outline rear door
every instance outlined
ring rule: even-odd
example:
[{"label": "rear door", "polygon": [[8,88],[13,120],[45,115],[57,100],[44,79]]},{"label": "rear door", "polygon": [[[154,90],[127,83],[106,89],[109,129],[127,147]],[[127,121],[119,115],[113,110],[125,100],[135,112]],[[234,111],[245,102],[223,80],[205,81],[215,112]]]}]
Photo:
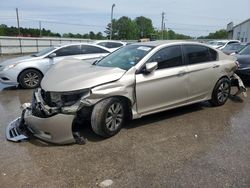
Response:
[{"label": "rear door", "polygon": [[187,94],[187,74],[186,76],[187,68],[183,63],[183,58],[180,44],[175,46],[167,47],[161,49],[152,56],[147,62],[158,62],[158,69],[148,74],[140,72],[136,75],[136,95],[138,111],[140,114],[144,115],[159,111],[176,106],[181,105],[186,103],[188,95]]},{"label": "rear door", "polygon": [[86,45],[81,45],[81,55],[80,55],[76,57],[83,60],[86,59],[91,59],[95,60],[96,59],[100,59],[108,55],[109,53],[111,53],[106,50],[102,48],[96,46]]},{"label": "rear door", "polygon": [[79,45],[72,45],[64,47],[63,47],[55,51],[54,53],[56,53],[56,57],[52,59],[54,64],[58,62],[67,57],[76,57],[81,54],[81,46]]},{"label": "rear door", "polygon": [[185,59],[187,64],[188,82],[189,87],[188,88],[188,99],[190,102],[193,101],[198,101],[207,98],[210,94],[219,78],[220,74],[219,75],[220,68],[219,70],[220,65],[218,61],[218,55],[216,51],[212,49],[205,46],[199,45],[195,45],[191,44],[193,45],[183,45],[183,50],[185,55]]}]

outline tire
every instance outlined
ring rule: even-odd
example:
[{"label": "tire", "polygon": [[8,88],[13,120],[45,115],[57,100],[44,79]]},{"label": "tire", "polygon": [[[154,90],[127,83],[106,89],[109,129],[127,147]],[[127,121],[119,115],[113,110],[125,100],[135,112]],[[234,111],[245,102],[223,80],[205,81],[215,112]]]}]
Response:
[{"label": "tire", "polygon": [[219,80],[216,84],[213,91],[212,96],[212,100],[211,98],[210,103],[214,106],[220,106],[225,104],[228,99],[229,95],[230,95],[231,87],[231,83],[229,79],[227,78],[223,78]]},{"label": "tire", "polygon": [[117,98],[108,98],[96,104],[93,109],[91,116],[91,125],[93,130],[96,134],[106,138],[113,136],[118,133],[121,129],[125,121],[125,107],[124,103]]},{"label": "tire", "polygon": [[21,72],[21,73],[19,77],[19,82],[22,88],[29,89],[37,88],[40,84],[43,76],[38,70],[32,69],[28,69]]}]

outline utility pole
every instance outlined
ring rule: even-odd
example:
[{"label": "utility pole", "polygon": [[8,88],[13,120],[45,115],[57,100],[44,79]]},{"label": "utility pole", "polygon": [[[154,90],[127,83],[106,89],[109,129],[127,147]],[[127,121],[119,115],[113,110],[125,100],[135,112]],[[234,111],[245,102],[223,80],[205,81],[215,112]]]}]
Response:
[{"label": "utility pole", "polygon": [[16,15],[17,19],[18,33],[19,37],[21,35],[20,30],[19,19],[18,8],[16,8]]},{"label": "utility pole", "polygon": [[162,35],[161,39],[162,38],[163,41],[164,37],[164,22],[165,12],[162,12],[162,22],[161,27]]},{"label": "utility pole", "polygon": [[39,36],[42,37],[42,32],[41,25],[41,21],[39,21],[39,32],[40,30]]},{"label": "utility pole", "polygon": [[113,20],[113,10],[115,6],[115,4],[113,4],[111,10],[111,21],[110,34],[110,41],[112,39],[113,29],[113,22],[112,24]]}]

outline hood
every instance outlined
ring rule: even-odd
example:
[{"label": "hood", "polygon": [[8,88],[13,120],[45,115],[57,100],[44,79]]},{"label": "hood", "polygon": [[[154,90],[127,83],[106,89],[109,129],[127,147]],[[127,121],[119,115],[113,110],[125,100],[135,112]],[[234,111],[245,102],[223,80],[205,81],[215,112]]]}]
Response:
[{"label": "hood", "polygon": [[114,81],[120,79],[126,71],[119,68],[105,67],[98,66],[90,64],[94,61],[86,60],[80,60],[72,58],[67,58],[52,66],[49,70],[45,75],[41,83],[41,87],[46,91],[63,92],[74,91],[84,89],[91,88],[95,86]]},{"label": "hood", "polygon": [[29,55],[30,56],[23,56],[11,59],[6,60],[1,63],[0,64],[2,66],[6,66],[14,64],[19,63],[30,60],[37,59],[37,57],[33,57]]}]

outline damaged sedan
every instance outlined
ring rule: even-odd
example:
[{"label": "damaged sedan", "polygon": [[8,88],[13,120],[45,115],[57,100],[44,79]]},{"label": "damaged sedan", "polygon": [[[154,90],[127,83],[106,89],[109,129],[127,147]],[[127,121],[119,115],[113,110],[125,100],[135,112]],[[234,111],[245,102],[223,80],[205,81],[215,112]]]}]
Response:
[{"label": "damaged sedan", "polygon": [[[65,59],[66,63],[57,64],[50,69],[41,82],[41,88],[35,91],[33,95],[32,103],[24,104],[22,116],[9,124],[6,130],[7,139],[13,141],[18,141],[27,138],[27,131],[36,137],[44,141],[57,144],[82,143],[84,139],[77,127],[75,122],[83,122],[88,119],[91,123],[91,127],[96,134],[106,138],[117,134],[121,129],[127,119],[136,119],[151,114],[199,102],[204,101],[210,101],[212,105],[217,106],[223,105],[227,100],[230,94],[231,84],[230,78],[237,68],[237,63],[235,57],[228,56],[221,52],[206,45],[192,42],[179,42],[153,41],[155,42],[138,43],[126,46],[114,52],[102,59],[91,64],[85,63],[77,63],[81,60],[73,59]],[[84,123],[80,124],[84,127]]]}]

